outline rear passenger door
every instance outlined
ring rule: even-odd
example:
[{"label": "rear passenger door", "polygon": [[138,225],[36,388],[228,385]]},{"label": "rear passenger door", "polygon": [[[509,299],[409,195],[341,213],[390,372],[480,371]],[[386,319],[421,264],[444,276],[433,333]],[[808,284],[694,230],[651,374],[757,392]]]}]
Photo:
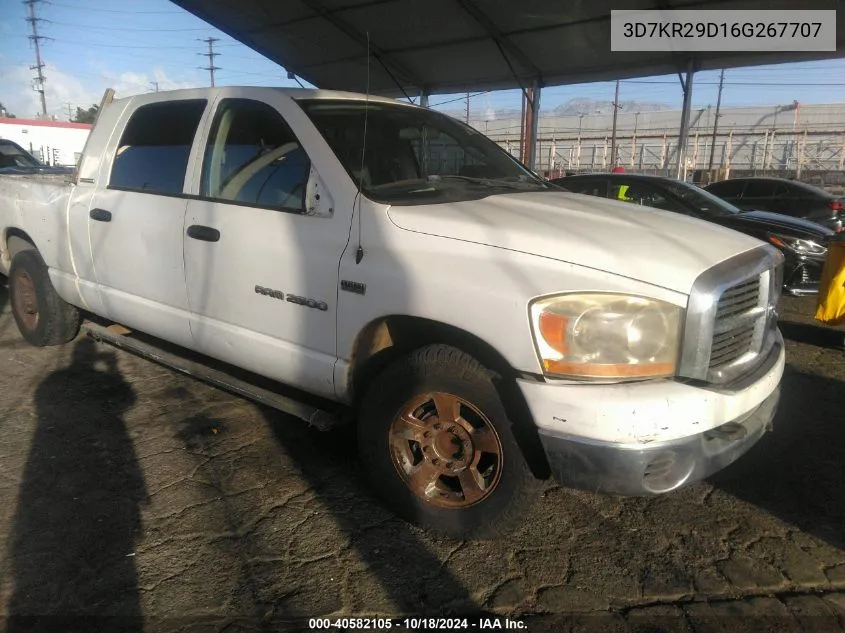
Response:
[{"label": "rear passenger door", "polygon": [[187,203],[183,190],[194,138],[207,103],[205,99],[184,99],[149,103],[135,108],[129,107],[123,120],[127,122],[110,142],[105,153],[111,157],[101,164],[98,183],[88,214],[88,227],[95,277],[105,317],[180,345],[191,347],[192,343],[189,320],[183,249],[183,230]]}]

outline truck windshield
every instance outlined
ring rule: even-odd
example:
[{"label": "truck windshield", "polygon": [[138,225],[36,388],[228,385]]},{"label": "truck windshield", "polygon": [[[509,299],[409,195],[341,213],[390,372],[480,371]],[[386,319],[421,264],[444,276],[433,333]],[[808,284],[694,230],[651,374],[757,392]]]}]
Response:
[{"label": "truck windshield", "polygon": [[[394,205],[417,205],[483,198],[492,195],[530,191],[561,191],[558,187],[541,179],[523,166],[495,143],[473,128],[441,113],[423,108],[374,101],[313,99],[298,102],[333,150],[347,171],[369,199]],[[364,143],[366,112],[366,145]]]}]

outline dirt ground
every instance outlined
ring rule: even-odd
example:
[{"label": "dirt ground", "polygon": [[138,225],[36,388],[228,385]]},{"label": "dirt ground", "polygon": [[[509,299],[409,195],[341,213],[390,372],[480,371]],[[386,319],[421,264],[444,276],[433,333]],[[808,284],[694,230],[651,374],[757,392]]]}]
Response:
[{"label": "dirt ground", "polygon": [[432,537],[392,517],[368,492],[355,458],[354,435],[345,430],[324,433],[179,374],[83,337],[61,348],[34,349],[22,342],[10,314],[4,278],[0,280],[0,619],[7,631],[110,630],[256,631],[285,629],[297,619],[318,616],[484,613],[513,617],[533,632],[582,630],[621,631],[845,630],[845,352],[840,347],[845,334],[812,323],[813,299],[786,299],[781,306],[782,329],[788,340],[788,365],[781,407],[771,432],[744,459],[707,482],[655,499],[620,499],[567,490],[551,484],[518,531],[497,542],[458,542]]}]

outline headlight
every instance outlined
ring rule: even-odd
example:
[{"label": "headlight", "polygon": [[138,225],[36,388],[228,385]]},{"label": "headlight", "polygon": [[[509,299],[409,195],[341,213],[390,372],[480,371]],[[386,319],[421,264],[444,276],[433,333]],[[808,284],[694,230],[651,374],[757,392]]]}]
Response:
[{"label": "headlight", "polygon": [[548,374],[562,377],[616,379],[629,379],[668,376],[675,375],[680,339],[681,308],[658,300],[618,294],[591,293],[564,295],[538,300],[531,304],[530,311],[533,334],[544,370]]},{"label": "headlight", "polygon": [[779,247],[788,249],[800,255],[806,255],[825,256],[827,252],[827,248],[811,240],[808,240],[775,234],[769,234],[768,238],[771,243]]}]

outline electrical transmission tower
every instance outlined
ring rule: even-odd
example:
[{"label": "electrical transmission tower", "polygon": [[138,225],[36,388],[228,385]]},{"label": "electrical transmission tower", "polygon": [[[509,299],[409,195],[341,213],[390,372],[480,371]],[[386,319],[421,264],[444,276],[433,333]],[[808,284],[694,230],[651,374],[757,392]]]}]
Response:
[{"label": "electrical transmission tower", "polygon": [[214,58],[221,54],[214,52],[214,43],[218,41],[218,38],[209,37],[203,40],[208,46],[208,52],[200,53],[208,58],[208,66],[201,68],[210,72],[210,86],[215,87],[215,75],[214,77],[215,70],[220,70],[220,67],[215,66],[214,62]]},{"label": "electrical transmission tower", "polygon": [[41,108],[41,114],[43,118],[47,118],[47,110],[45,92],[45,83],[46,79],[43,73],[44,64],[42,61],[40,50],[40,41],[47,38],[38,34],[38,22],[43,19],[36,17],[35,5],[43,0],[24,0],[24,4],[28,7],[28,16],[26,20],[30,25],[31,29],[31,33],[28,37],[33,42],[36,55],[36,65],[29,68],[36,71],[36,76],[33,80],[33,89],[40,94]]}]

